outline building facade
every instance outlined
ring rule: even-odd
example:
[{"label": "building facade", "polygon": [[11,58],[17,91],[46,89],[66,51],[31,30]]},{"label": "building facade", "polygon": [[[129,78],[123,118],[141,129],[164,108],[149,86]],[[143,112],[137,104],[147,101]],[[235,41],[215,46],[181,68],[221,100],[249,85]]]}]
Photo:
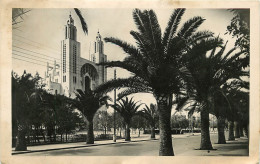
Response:
[{"label": "building facade", "polygon": [[46,90],[50,93],[55,94],[59,94],[64,95],[68,97],[75,97],[75,90],[80,89],[84,91],[88,89],[94,90],[98,85],[104,83],[107,79],[107,69],[103,66],[96,64],[107,61],[107,57],[104,53],[104,45],[99,30],[97,33],[96,39],[94,43],[94,52],[95,53],[91,54],[90,60],[81,57],[81,46],[79,41],[77,41],[77,29],[70,14],[66,25],[64,27],[64,38],[61,42],[61,58],[60,62],[54,61],[53,65],[47,64],[47,69],[45,73],[45,78]]}]

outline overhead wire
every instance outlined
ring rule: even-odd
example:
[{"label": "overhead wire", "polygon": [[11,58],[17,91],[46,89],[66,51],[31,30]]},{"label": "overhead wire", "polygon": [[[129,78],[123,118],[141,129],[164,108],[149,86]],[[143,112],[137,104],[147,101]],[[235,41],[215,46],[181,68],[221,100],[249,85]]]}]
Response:
[{"label": "overhead wire", "polygon": [[[53,62],[53,63],[52,63],[49,65],[53,64],[54,62],[54,60],[50,60],[53,59],[57,59],[59,58],[56,58],[46,55],[42,53],[40,53],[26,49],[16,46],[13,47],[15,47],[25,51],[27,51],[37,54],[41,54],[39,55],[45,56],[52,59],[50,59],[49,59],[34,55],[35,54],[31,54],[16,50],[17,49],[13,49],[13,51],[21,53],[27,55],[39,58],[46,60],[46,61],[41,61],[44,62],[49,62],[47,61]],[[84,64],[83,65],[79,64],[77,64],[76,68],[79,73],[81,69]],[[72,67],[72,63],[66,62],[66,69],[67,71],[67,67],[70,66]],[[62,67],[60,60],[61,59],[57,60],[56,60],[56,64],[59,64],[61,68],[61,65]],[[33,58],[32,60],[34,60]]]},{"label": "overhead wire", "polygon": [[[47,63],[45,61],[39,60],[24,56],[19,54],[13,53],[14,56],[11,58],[15,58],[13,59],[24,61],[30,63],[35,64],[46,67],[47,69],[47,65],[41,64],[43,63]],[[66,71],[71,72],[69,73],[74,73],[73,70],[69,70],[69,69],[68,67]],[[17,58],[17,56],[25,58],[29,59],[28,60],[20,59],[22,58]],[[113,75],[113,73],[107,72],[107,75]],[[39,61],[37,63],[33,61],[27,61],[29,60],[34,60]],[[79,71],[77,71],[77,73],[82,73]],[[63,71],[61,70],[63,69],[59,68],[60,71]]]},{"label": "overhead wire", "polygon": [[[49,65],[51,66],[54,65],[54,59],[55,61],[56,59],[56,64],[59,64],[60,68],[59,68],[61,72],[62,70],[62,66],[61,59],[56,57],[51,56],[41,53],[30,50],[14,45],[12,46],[14,47],[24,51],[27,51],[27,53],[20,51],[16,50],[18,49],[13,49],[16,53],[12,53],[15,55],[22,57],[24,57],[30,60],[36,60],[40,62],[45,64],[46,63],[49,61],[50,61]],[[45,45],[29,39],[19,35],[15,34],[12,34],[20,38],[22,38],[36,44],[42,45],[47,48],[49,49],[47,50],[51,50],[53,51],[52,54],[55,50],[56,54],[55,52],[54,54],[62,55],[57,53],[57,52],[61,53],[58,50],[51,48]],[[41,48],[41,49],[43,48],[42,46],[40,47],[36,45],[30,44],[26,42],[16,39],[12,39],[18,41],[34,47]],[[76,68],[76,72],[79,73],[81,69],[84,64],[82,65],[77,64]],[[72,72],[70,71],[68,67],[72,67],[72,63],[66,62],[66,71]],[[28,52],[41,55],[46,57],[48,58],[45,58],[31,54],[28,54]],[[31,56],[39,58],[46,60],[47,61],[41,61],[37,59],[31,58],[30,59]],[[108,71],[107,71],[107,75],[111,75],[112,77],[113,73]],[[22,54],[17,54],[17,53],[21,53],[25,55],[29,55],[30,57],[21,55]],[[40,64],[42,65],[40,66],[45,66],[47,69],[47,65]],[[23,60],[21,61],[29,62],[31,61],[28,61]],[[14,58],[17,60],[20,60],[16,58]],[[49,58],[51,59],[46,59]],[[86,60],[88,60],[87,58]],[[34,61],[33,63],[35,63]],[[52,61],[53,63],[51,63]]]},{"label": "overhead wire", "polygon": [[[41,47],[42,49],[42,45],[43,46],[49,49],[50,50],[59,52],[59,50],[57,49],[53,49],[55,48],[50,47],[38,42],[32,40],[27,38],[13,33],[13,36],[18,36],[16,37],[22,38],[27,41],[29,41],[33,43],[35,43],[41,45],[40,49]],[[34,46],[36,45],[31,45]],[[22,42],[21,40],[20,42]]]}]

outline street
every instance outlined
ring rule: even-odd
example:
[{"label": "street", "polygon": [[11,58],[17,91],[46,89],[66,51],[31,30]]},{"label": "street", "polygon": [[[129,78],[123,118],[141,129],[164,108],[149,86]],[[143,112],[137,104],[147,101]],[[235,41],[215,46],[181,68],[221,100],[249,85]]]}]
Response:
[{"label": "street", "polygon": [[[122,143],[107,145],[102,145],[80,148],[74,148],[63,150],[56,150],[50,151],[21,154],[19,155],[25,156],[23,155],[30,156],[158,156],[159,148],[159,140],[151,140],[149,141],[132,142],[126,143]],[[211,139],[213,146],[213,148],[218,150],[212,150],[209,152],[206,150],[194,150],[199,148],[200,140],[200,135],[196,135],[192,136],[189,135],[173,137],[173,147],[175,155],[202,156],[244,156],[248,155],[248,140],[245,138],[240,138],[235,141],[227,141],[227,144],[216,144],[217,140],[217,133],[211,135]]]}]

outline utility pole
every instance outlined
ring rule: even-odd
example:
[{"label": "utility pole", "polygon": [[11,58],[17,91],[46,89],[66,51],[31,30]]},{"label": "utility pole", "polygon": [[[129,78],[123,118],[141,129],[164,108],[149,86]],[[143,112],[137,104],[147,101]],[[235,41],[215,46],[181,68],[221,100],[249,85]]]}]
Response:
[{"label": "utility pole", "polygon": [[[114,108],[114,129],[113,142],[116,142],[116,111]],[[116,105],[116,89],[114,89],[114,105]],[[114,69],[114,80],[116,80],[116,69]]]}]

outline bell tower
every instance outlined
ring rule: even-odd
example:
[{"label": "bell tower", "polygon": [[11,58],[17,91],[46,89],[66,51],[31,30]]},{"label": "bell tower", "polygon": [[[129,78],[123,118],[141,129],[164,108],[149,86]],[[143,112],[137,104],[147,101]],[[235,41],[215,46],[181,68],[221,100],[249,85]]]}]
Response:
[{"label": "bell tower", "polygon": [[[108,61],[107,60],[107,55],[104,54],[104,45],[101,34],[100,34],[99,30],[98,30],[95,42],[94,43],[94,54],[92,56],[92,62],[96,63],[100,63]],[[98,68],[99,80],[99,84],[104,83],[106,81],[107,77],[107,68],[106,70],[105,66],[99,65]]]},{"label": "bell tower", "polygon": [[61,75],[62,93],[67,96],[71,96],[74,92],[75,89],[78,89],[80,84],[79,79],[79,69],[77,65],[78,65],[80,56],[80,44],[77,40],[77,29],[75,25],[74,26],[74,21],[71,15],[69,15],[69,19],[67,21],[65,26],[64,27],[64,31],[65,37],[64,35],[64,40],[61,41],[61,61],[62,65],[61,70]]}]

